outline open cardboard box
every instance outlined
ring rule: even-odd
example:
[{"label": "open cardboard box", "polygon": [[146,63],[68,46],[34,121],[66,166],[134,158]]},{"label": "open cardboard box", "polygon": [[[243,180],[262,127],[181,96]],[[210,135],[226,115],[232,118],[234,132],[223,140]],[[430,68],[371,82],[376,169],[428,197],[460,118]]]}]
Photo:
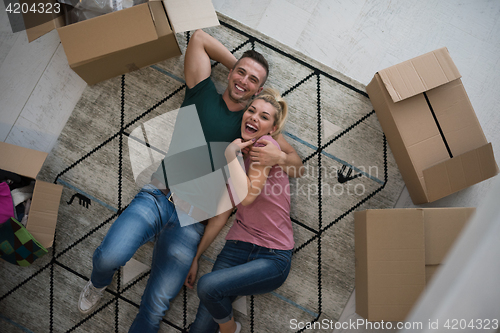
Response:
[{"label": "open cardboard box", "polygon": [[461,77],[446,48],[442,48],[378,72],[367,87],[367,91],[414,204],[420,204],[434,201],[496,175],[498,171],[491,144],[487,141],[461,81]]},{"label": "open cardboard box", "polygon": [[391,209],[369,210],[355,212],[355,269],[356,313],[370,321],[403,321],[433,275],[442,263],[448,251],[475,210],[475,208],[409,208],[407,209]]},{"label": "open cardboard box", "polygon": [[[46,248],[50,248],[53,244],[59,205],[63,186],[36,180],[29,213],[26,228],[40,244]],[[6,170],[35,180],[48,154],[47,153],[21,147],[2,142],[0,142],[0,169]]]},{"label": "open cardboard box", "polygon": [[[84,81],[91,85],[110,78],[142,68],[181,54],[175,34],[187,31],[218,25],[219,23],[213,6],[210,0],[151,0],[145,3],[66,26],[64,17],[60,16],[45,23],[26,30],[29,42],[53,30],[57,29],[70,66]],[[43,0],[47,2],[56,0]]]}]

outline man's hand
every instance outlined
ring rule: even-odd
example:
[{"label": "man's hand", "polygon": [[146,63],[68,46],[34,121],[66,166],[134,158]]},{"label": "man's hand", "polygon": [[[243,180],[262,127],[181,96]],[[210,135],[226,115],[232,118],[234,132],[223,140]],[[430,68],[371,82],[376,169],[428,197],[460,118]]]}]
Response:
[{"label": "man's hand", "polygon": [[286,153],[283,152],[276,146],[269,141],[262,138],[259,142],[265,145],[262,147],[255,147],[255,146],[250,149],[250,160],[254,163],[259,164],[257,165],[271,166],[284,164],[286,159]]},{"label": "man's hand", "polygon": [[185,285],[189,288],[192,289],[194,288],[194,284],[196,280],[198,269],[198,262],[197,258],[195,258],[192,263],[191,267],[186,278],[184,285]]}]

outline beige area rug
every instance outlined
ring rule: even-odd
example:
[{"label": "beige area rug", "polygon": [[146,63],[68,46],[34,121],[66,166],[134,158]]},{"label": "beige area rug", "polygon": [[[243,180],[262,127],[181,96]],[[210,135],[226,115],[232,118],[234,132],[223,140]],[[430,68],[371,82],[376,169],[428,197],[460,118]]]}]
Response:
[{"label": "beige area rug", "polygon": [[[271,66],[271,72],[267,85],[275,87],[285,96],[291,108],[284,135],[303,159],[308,171],[302,179],[291,179],[292,215],[296,246],[290,275],[284,285],[272,293],[245,298],[242,311],[235,311],[236,319],[242,323],[244,332],[299,332],[296,324],[316,321],[334,323],[338,320],[354,287],[354,238],[353,211],[371,208],[392,208],[404,185],[363,85],[277,42],[226,17],[220,16],[222,26],[206,29],[239,57],[243,51],[253,48],[266,56]],[[121,210],[128,204],[139,189],[132,174],[129,152],[130,133],[149,120],[179,108],[184,96],[183,60],[182,56],[86,88],[41,173],[40,178],[64,185],[54,246],[47,255],[25,269],[0,262],[0,331],[6,332],[127,332],[137,312],[140,299],[149,275],[148,270],[124,284],[124,273],[116,274],[113,284],[107,289],[100,307],[93,314],[81,315],[77,309],[79,293],[90,276],[92,254]],[[160,332],[182,332],[194,319],[198,303],[195,290],[182,290],[161,324]],[[201,260],[200,275],[209,272],[232,221],[226,227]],[[222,65],[214,65],[212,77],[220,91],[224,90],[228,72]],[[153,244],[149,243],[139,249],[133,259],[150,266]],[[189,34],[177,35],[184,52]],[[164,127],[167,133],[174,126],[171,122]]]}]

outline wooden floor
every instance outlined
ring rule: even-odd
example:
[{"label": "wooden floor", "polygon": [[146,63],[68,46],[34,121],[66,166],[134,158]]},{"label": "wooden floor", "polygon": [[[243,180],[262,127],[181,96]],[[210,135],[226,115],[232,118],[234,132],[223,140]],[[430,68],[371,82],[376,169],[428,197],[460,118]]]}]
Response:
[{"label": "wooden floor", "polygon": [[[439,0],[402,1],[379,0],[213,0],[215,9],[333,68],[364,84],[368,84],[376,71],[444,46],[448,48],[453,59],[462,75],[463,82],[487,138],[492,143],[496,155],[500,157],[500,111],[500,0]],[[25,32],[12,33],[3,2],[0,2],[0,141],[49,152],[87,84],[69,68],[58,34],[54,31],[29,44]],[[478,206],[489,190],[492,180],[488,180],[440,200],[420,207]],[[354,297],[351,298],[340,321],[361,318],[355,314]],[[396,207],[414,207],[405,188],[402,193]]]}]

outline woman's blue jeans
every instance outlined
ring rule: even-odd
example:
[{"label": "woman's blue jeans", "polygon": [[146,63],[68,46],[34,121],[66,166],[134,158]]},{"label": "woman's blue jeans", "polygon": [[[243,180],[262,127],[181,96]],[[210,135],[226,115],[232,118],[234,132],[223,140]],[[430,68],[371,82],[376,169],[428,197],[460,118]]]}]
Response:
[{"label": "woman's blue jeans", "polygon": [[93,257],[93,270],[91,276],[91,280],[94,286],[98,288],[105,287],[111,283],[114,273],[130,259],[140,246],[152,240],[156,240],[154,247],[150,276],[143,294],[139,311],[131,327],[129,332],[158,332],[160,323],[170,305],[170,301],[178,294],[184,282],[197,250],[197,246],[203,234],[205,226],[199,222],[181,228],[175,207],[160,190],[151,185],[145,185],[113,224],[99,247],[95,251]]},{"label": "woman's blue jeans", "polygon": [[212,272],[205,275],[200,278],[197,286],[197,290],[200,302],[196,318],[189,330],[190,333],[212,333],[217,332],[219,323],[225,323],[233,317],[232,303],[237,296],[261,294],[270,292],[281,286],[289,274],[291,262],[292,250],[278,250],[266,248],[245,242],[228,240],[214,264]]}]

